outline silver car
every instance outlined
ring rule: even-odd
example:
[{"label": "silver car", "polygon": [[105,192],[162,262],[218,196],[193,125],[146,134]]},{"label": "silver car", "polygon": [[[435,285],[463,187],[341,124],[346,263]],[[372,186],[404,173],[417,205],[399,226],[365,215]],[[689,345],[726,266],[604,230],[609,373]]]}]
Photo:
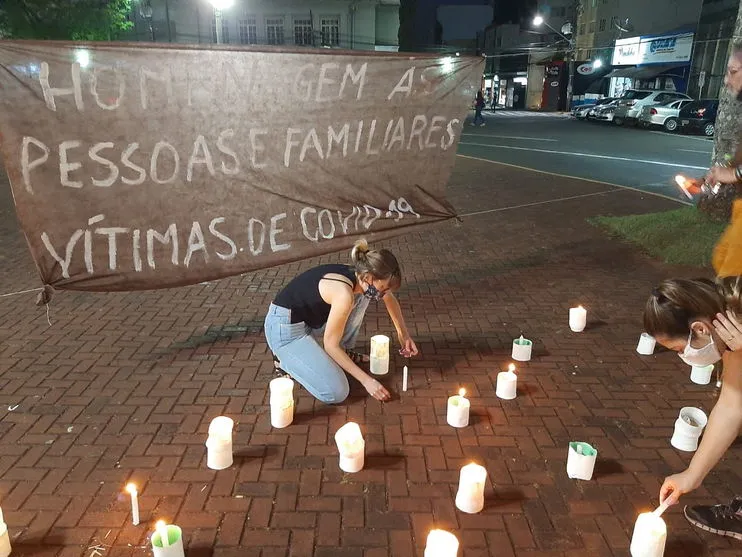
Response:
[{"label": "silver car", "polygon": [[628,121],[637,121],[642,109],[646,106],[650,106],[674,100],[686,99],[691,100],[689,96],[684,94],[670,91],[629,89],[624,94],[619,100],[614,117],[614,124],[621,125]]},{"label": "silver car", "polygon": [[681,108],[692,101],[688,99],[682,99],[678,100],[671,100],[660,104],[643,107],[639,117],[639,124],[645,127],[656,126],[662,126],[669,132],[675,132],[679,126],[678,116]]},{"label": "silver car", "polygon": [[590,110],[587,117],[588,120],[608,122],[612,122],[614,120],[614,116],[618,101],[618,99],[613,99],[603,105],[597,106]]}]

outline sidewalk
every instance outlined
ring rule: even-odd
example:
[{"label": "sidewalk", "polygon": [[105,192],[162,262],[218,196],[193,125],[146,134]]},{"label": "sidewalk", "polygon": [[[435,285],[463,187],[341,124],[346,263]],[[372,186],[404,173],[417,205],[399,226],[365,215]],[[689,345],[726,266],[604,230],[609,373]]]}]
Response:
[{"label": "sidewalk", "polygon": [[[671,352],[643,358],[635,352],[644,301],[656,281],[675,274],[699,275],[698,269],[676,269],[658,264],[585,223],[588,216],[674,209],[677,204],[642,193],[459,157],[449,195],[461,214],[498,209],[385,243],[404,261],[404,286],[398,297],[422,354],[410,364],[410,391],[401,394],[401,360],[386,382],[399,395],[386,405],[356,393],[343,406],[323,407],[300,389],[295,424],[284,430],[270,429],[266,390],[272,367],[262,334],[263,314],[276,291],[300,270],[318,263],[317,259],[208,284],[157,292],[109,294],[58,292],[51,303],[49,328],[45,309],[34,306],[35,292],[0,299],[0,501],[17,556],[112,557],[152,555],[146,539],[154,519],[165,518],[183,528],[188,557],[422,557],[427,532],[434,527],[448,529],[459,537],[462,557],[626,556],[637,513],[653,508],[664,476],[682,470],[692,455],[676,451],[668,444],[679,408],[691,404],[710,412],[716,396],[714,386],[700,387],[689,382],[689,369]],[[7,182],[0,189],[0,293],[38,287],[33,265],[14,220]],[[696,532],[675,508],[664,514],[668,527],[667,557],[741,555],[742,543]],[[206,468],[204,444],[209,421],[221,413],[235,418],[235,465],[217,473]],[[465,516],[453,506],[460,466],[473,460],[487,466],[489,477],[484,512]],[[739,444],[687,503],[721,502],[742,491]],[[359,422],[366,438],[366,469],[348,476],[338,469],[334,433],[348,419]],[[495,375],[510,362],[511,341],[522,333],[535,341],[533,361],[519,365],[518,398],[503,402],[494,395]],[[595,476],[589,483],[567,479],[565,468],[568,441],[588,441],[600,451]],[[458,430],[445,425],[446,398],[464,386],[472,403],[471,426]],[[129,480],[139,484],[142,525],[132,527],[124,485]],[[589,309],[586,332],[575,335],[567,326],[568,308],[579,303]],[[394,330],[380,307],[368,315],[364,337]],[[346,261],[344,253],[320,261]]]}]

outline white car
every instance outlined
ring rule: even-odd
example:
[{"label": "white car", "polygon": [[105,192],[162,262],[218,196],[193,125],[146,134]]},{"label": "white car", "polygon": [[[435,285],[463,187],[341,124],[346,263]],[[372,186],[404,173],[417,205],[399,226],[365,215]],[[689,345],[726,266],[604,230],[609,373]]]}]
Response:
[{"label": "white car", "polygon": [[673,132],[677,131],[679,124],[678,116],[681,108],[693,101],[687,99],[673,100],[657,105],[644,106],[639,117],[639,124],[645,127],[656,126],[662,126],[669,132]]},{"label": "white car", "polygon": [[590,120],[608,122],[613,122],[616,108],[617,107],[618,99],[613,99],[603,105],[597,106],[590,110],[587,117]]},{"label": "white car", "polygon": [[637,121],[643,107],[659,104],[670,101],[683,99],[692,100],[689,96],[684,94],[670,91],[629,89],[619,98],[614,117],[614,124],[621,125],[628,121]]}]

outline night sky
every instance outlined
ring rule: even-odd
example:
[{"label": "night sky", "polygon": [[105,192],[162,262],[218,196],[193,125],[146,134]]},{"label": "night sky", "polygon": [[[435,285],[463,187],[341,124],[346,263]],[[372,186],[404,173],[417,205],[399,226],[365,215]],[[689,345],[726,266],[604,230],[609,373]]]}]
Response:
[{"label": "night sky", "polygon": [[[434,33],[436,18],[436,10],[439,5],[456,5],[485,6],[494,4],[494,18],[496,23],[514,23],[535,11],[538,0],[417,0],[416,25],[416,32],[418,41],[421,46],[432,46],[434,42]],[[471,38],[476,37],[476,31],[486,26],[476,15],[476,10],[462,10],[461,15],[452,21],[442,21],[445,36],[447,26],[458,30],[470,25],[472,29]]]}]

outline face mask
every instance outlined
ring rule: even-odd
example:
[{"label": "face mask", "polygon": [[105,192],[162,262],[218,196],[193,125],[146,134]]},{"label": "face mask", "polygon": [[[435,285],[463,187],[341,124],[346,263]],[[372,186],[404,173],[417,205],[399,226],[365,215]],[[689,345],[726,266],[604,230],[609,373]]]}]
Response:
[{"label": "face mask", "polygon": [[364,296],[372,301],[378,301],[382,299],[385,294],[381,292],[372,284],[368,284],[366,289],[363,294]]},{"label": "face mask", "polygon": [[708,344],[699,349],[691,347],[692,330],[683,352],[678,355],[685,363],[691,366],[704,367],[717,363],[722,357],[712,338],[710,339]]}]

